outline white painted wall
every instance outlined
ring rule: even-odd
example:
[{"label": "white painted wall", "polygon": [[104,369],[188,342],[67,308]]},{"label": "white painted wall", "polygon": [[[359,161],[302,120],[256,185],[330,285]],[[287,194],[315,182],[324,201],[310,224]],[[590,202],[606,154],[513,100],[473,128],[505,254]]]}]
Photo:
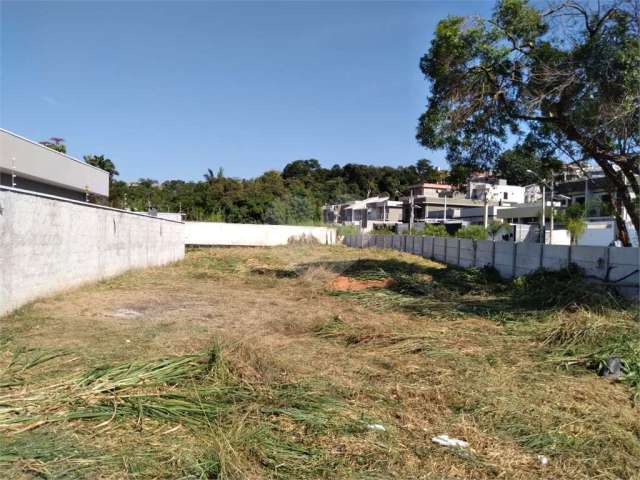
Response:
[{"label": "white painted wall", "polygon": [[209,246],[217,245],[226,246],[266,246],[285,245],[293,241],[302,239],[304,237],[312,237],[322,244],[334,244],[336,240],[336,230],[332,228],[322,227],[291,226],[281,225],[239,224],[209,222],[186,222],[185,241],[186,245]]},{"label": "white painted wall", "polygon": [[182,259],[184,255],[184,224],[133,213],[11,189],[0,188],[0,315],[39,297],[82,284],[116,275],[131,269],[162,265]]}]

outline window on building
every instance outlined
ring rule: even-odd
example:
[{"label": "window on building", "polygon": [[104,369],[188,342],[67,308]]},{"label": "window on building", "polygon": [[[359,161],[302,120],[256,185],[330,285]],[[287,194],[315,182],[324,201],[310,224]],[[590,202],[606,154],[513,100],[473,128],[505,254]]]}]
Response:
[{"label": "window on building", "polygon": [[506,199],[504,200],[508,199],[508,192],[504,192],[503,195],[503,199]]}]

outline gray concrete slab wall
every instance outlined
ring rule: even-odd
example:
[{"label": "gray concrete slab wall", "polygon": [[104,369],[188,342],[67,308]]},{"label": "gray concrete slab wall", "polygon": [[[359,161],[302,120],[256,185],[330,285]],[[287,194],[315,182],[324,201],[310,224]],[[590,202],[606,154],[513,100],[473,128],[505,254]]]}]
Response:
[{"label": "gray concrete slab wall", "polygon": [[575,245],[570,248],[571,262],[574,263],[583,269],[587,275],[605,280],[607,268],[606,268],[608,247],[586,246],[579,246]]},{"label": "gray concrete slab wall", "polygon": [[167,264],[184,258],[184,227],[183,223],[37,194],[8,189],[0,188],[0,314],[6,313],[39,297],[82,284],[116,275],[131,269]]},{"label": "gray concrete slab wall", "polygon": [[[464,267],[474,267],[494,266],[504,279],[525,275],[542,268],[549,270],[558,270],[566,267],[571,263],[580,267],[589,278],[615,286],[625,295],[640,300],[640,248],[546,245],[527,242],[495,242],[484,240],[477,241],[447,237],[433,237],[398,235],[384,236],[383,248],[391,248],[434,259],[452,265]],[[350,245],[350,240],[345,240],[346,245]]]},{"label": "gray concrete slab wall", "polygon": [[423,256],[427,258],[433,258],[434,253],[434,237],[423,237]]},{"label": "gray concrete slab wall", "polygon": [[509,242],[495,242],[494,266],[503,278],[512,278],[514,275],[514,250],[516,244]]},{"label": "gray concrete slab wall", "polygon": [[544,247],[542,267],[548,270],[559,270],[568,267],[570,261],[569,258],[569,253],[570,249],[569,246],[551,245],[545,245]]},{"label": "gray concrete slab wall", "polygon": [[475,248],[474,241],[469,239],[460,239],[460,252],[458,266],[464,267],[466,268],[474,266],[475,254]]},{"label": "gray concrete slab wall", "polygon": [[442,237],[434,237],[433,258],[436,260],[444,262],[446,257],[445,250],[445,243],[446,239]]},{"label": "gray concrete slab wall", "polygon": [[531,273],[537,270],[541,267],[542,253],[542,244],[526,242],[517,243],[518,249],[515,259],[516,263],[515,268],[515,276],[521,276]]},{"label": "gray concrete slab wall", "polygon": [[458,265],[458,254],[459,238],[445,238],[446,242],[446,263],[453,265]]},{"label": "gray concrete slab wall", "polygon": [[496,242],[489,241],[485,240],[476,241],[476,257],[475,266],[481,268],[487,266],[492,266],[494,261],[493,258],[493,253]]}]

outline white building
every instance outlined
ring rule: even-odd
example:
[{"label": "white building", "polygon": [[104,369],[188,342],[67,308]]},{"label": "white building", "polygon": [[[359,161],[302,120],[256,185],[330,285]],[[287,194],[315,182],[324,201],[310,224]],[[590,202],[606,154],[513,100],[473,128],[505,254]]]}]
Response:
[{"label": "white building", "polygon": [[520,204],[525,203],[525,197],[526,187],[509,185],[505,179],[499,179],[494,182],[481,182],[471,181],[468,183],[467,198],[474,200],[480,200],[505,205]]}]

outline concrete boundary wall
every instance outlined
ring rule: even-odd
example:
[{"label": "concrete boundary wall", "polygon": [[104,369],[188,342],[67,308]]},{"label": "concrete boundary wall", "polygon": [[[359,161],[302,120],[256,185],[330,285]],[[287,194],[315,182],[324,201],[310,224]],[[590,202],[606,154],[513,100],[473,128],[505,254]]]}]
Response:
[{"label": "concrete boundary wall", "polygon": [[623,295],[640,300],[640,248],[548,245],[524,242],[494,242],[486,240],[473,240],[448,237],[437,237],[398,235],[377,235],[358,234],[344,237],[344,241],[346,245],[358,248],[374,247],[379,248],[388,248],[414,254],[459,267],[477,267],[492,266],[506,279],[529,274],[541,268],[549,270],[559,270],[573,263],[583,269],[588,278],[615,286]]},{"label": "concrete boundary wall", "polygon": [[[321,244],[336,244],[336,229],[325,227],[292,226],[284,225],[238,224],[211,222],[185,222],[185,244],[196,246],[268,246],[285,245],[293,241],[303,240],[311,238]],[[358,246],[375,247],[376,238],[366,237],[367,244]]]},{"label": "concrete boundary wall", "polygon": [[37,298],[86,283],[117,275],[131,269],[162,265],[177,261],[184,257],[184,223],[110,208],[11,188],[0,187],[0,316]]}]

